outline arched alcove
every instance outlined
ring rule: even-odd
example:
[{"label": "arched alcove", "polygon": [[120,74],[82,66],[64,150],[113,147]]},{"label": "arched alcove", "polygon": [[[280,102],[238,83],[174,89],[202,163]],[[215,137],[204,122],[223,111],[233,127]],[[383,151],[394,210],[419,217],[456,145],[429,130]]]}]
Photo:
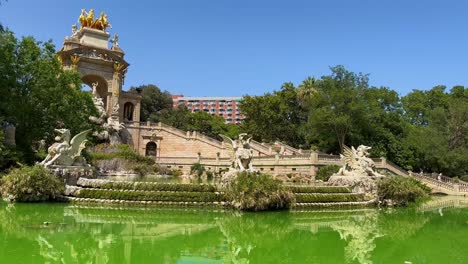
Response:
[{"label": "arched alcove", "polygon": [[124,105],[124,109],[123,116],[124,120],[131,121],[133,121],[133,119],[134,105],[130,102],[126,102]]},{"label": "arched alcove", "polygon": [[157,151],[157,145],[156,143],[151,141],[146,144],[145,156],[147,156],[156,157]]},{"label": "arched alcove", "polygon": [[108,89],[107,81],[102,77],[97,75],[85,75],[81,78],[83,83],[87,85],[92,89],[93,85],[93,84],[97,84],[97,91],[98,95],[102,98],[105,106],[105,109],[107,109],[107,105]]}]

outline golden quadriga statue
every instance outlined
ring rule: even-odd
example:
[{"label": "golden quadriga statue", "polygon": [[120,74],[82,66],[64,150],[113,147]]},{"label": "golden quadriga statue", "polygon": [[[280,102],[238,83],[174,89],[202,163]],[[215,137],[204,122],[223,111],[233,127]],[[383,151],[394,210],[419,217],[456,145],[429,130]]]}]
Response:
[{"label": "golden quadriga statue", "polygon": [[112,28],[111,24],[108,21],[108,16],[103,12],[101,12],[99,17],[96,19],[94,19],[94,9],[90,9],[88,13],[85,9],[82,9],[78,21],[81,25],[80,29],[86,27],[100,30],[105,31],[107,27]]}]

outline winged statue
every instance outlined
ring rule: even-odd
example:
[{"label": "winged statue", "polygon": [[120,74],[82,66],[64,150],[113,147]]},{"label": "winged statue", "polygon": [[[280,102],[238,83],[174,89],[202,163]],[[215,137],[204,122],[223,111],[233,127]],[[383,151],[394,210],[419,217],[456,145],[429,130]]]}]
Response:
[{"label": "winged statue", "polygon": [[252,165],[253,152],[250,147],[250,142],[252,138],[250,137],[247,138],[247,133],[242,133],[238,135],[238,139],[233,140],[227,136],[220,134],[219,136],[223,138],[224,146],[228,150],[232,164],[231,163],[231,168],[240,171],[246,171],[253,172],[255,171]]},{"label": "winged statue", "polygon": [[360,176],[364,175],[371,176],[377,176],[379,177],[384,176],[374,171],[375,167],[374,161],[368,157],[369,153],[370,147],[364,145],[360,145],[356,150],[353,146],[350,148],[346,146],[343,147],[343,152],[340,156],[344,164],[337,174],[340,175]]},{"label": "winged statue", "polygon": [[55,139],[56,143],[52,144],[48,149],[48,155],[40,164],[46,167],[54,165],[69,166],[86,166],[86,160],[81,156],[81,152],[85,149],[87,140],[86,138],[91,130],[87,130],[77,134],[70,140],[71,135],[69,129],[56,129],[54,130],[58,135]]}]

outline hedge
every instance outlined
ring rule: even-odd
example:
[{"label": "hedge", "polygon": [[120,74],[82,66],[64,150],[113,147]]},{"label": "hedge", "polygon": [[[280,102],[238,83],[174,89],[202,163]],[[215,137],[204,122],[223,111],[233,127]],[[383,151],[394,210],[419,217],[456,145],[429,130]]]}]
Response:
[{"label": "hedge", "polygon": [[351,189],[348,187],[343,187],[323,186],[291,186],[290,189],[293,193],[351,193]]},{"label": "hedge", "polygon": [[364,200],[364,194],[301,194],[297,195],[296,193],[295,198],[297,203],[305,203],[326,202],[359,202]]},{"label": "hedge", "polygon": [[78,193],[76,195],[77,198],[87,198],[102,199],[119,200],[142,201],[160,201],[183,202],[212,202],[223,201],[224,199],[223,195],[218,194],[210,192],[165,192],[143,191],[123,191],[95,189],[83,189]]},{"label": "hedge", "polygon": [[103,189],[120,190],[127,190],[150,191],[166,191],[189,192],[215,192],[216,190],[215,186],[211,185],[201,184],[187,184],[169,183],[147,182],[139,182],[117,181],[96,180],[88,179],[83,179],[78,182],[78,185],[84,187],[90,187]]}]

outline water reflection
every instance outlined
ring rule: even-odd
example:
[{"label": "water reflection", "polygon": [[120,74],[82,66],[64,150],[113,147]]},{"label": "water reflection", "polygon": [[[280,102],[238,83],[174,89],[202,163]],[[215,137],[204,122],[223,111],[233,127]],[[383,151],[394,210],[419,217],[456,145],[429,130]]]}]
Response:
[{"label": "water reflection", "polygon": [[408,261],[415,263],[462,263],[466,262],[463,247],[468,241],[468,209],[468,198],[445,197],[433,200],[415,209],[379,210],[370,209],[347,211],[296,211],[253,214],[228,211],[130,208],[125,209],[41,204],[36,205],[20,204],[16,205],[0,204],[0,259],[6,263],[223,263],[401,263]]}]

